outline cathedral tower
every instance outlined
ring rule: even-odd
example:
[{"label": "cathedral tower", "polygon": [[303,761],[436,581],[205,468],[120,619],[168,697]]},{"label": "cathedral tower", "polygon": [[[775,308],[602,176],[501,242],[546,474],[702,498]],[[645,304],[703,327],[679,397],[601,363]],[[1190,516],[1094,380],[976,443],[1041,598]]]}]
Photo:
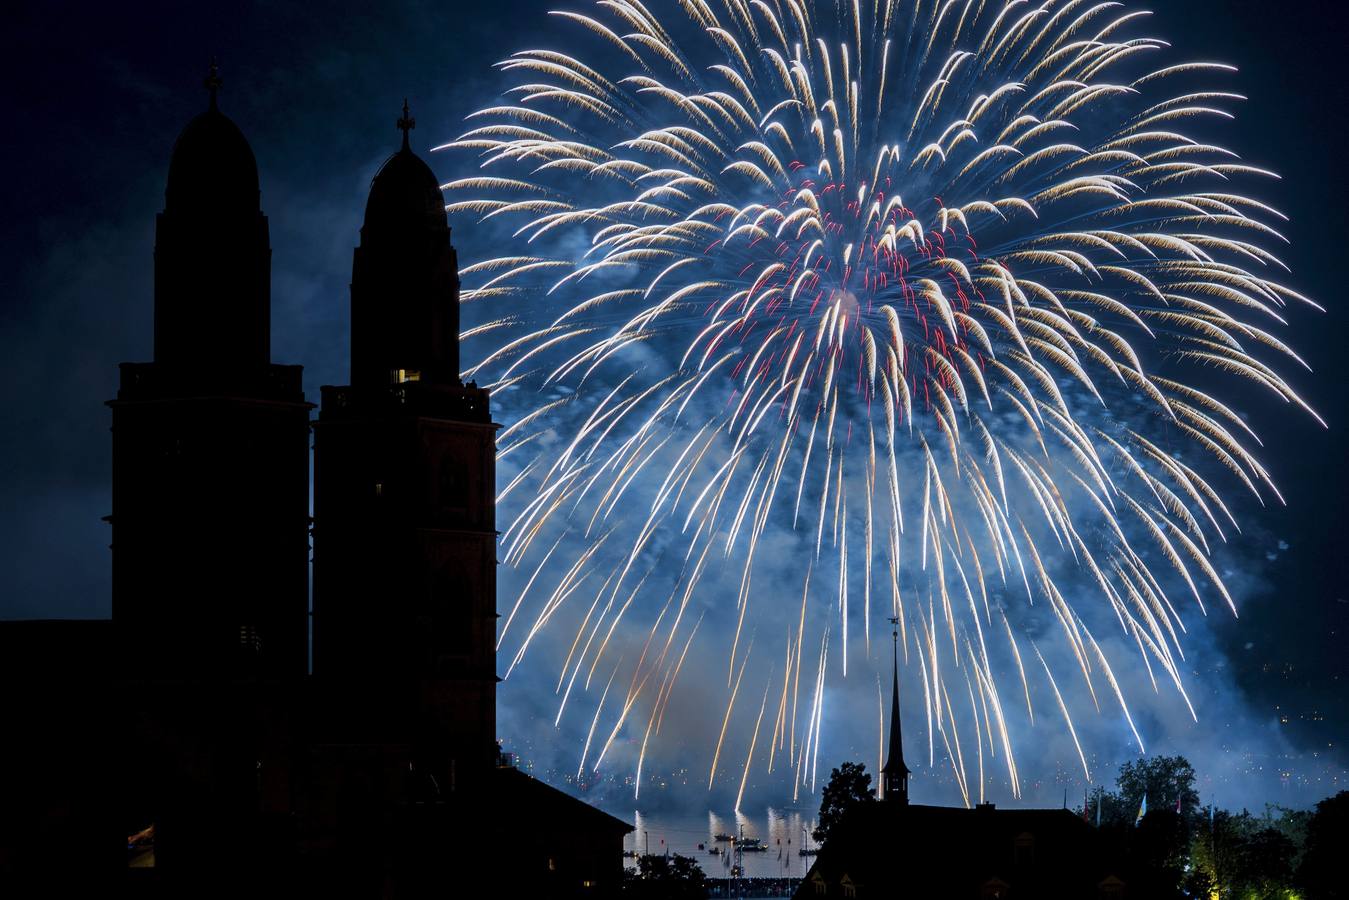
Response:
[{"label": "cathedral tower", "polygon": [[113,619],[128,674],[154,680],[300,677],[307,667],[308,511],[308,405],[304,402],[300,367],[270,363],[270,247],[254,156],[238,127],[219,110],[216,96],[220,83],[213,64],[208,81],[209,107],[185,126],[172,150],[164,207],[156,226],[153,363],[122,363],[119,393],[113,402]]},{"label": "cathedral tower", "polygon": [[490,418],[488,391],[461,384],[458,371],[458,267],[438,181],[428,166],[409,149],[408,132],[414,125],[404,104],[402,147],[382,165],[371,186],[351,281],[352,336],[351,385],[323,388],[321,412],[315,427],[314,673],[323,679],[381,688],[390,698],[418,697],[417,743],[430,755],[425,765],[437,784],[453,790],[454,778],[493,764],[495,745],[495,427]]}]

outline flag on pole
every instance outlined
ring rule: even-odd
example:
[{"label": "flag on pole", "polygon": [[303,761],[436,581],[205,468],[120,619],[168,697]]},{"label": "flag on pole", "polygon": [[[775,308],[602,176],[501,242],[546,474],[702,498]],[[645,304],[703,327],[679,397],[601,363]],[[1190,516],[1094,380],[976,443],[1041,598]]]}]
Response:
[{"label": "flag on pole", "polygon": [[1140,823],[1146,814],[1147,810],[1147,796],[1145,791],[1136,818],[1135,823],[1136,827]]}]

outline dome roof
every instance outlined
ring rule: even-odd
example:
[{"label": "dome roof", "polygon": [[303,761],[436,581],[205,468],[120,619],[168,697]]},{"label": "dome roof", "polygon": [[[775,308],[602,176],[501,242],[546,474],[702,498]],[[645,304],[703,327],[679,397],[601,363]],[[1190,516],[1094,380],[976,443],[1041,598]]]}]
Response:
[{"label": "dome roof", "polygon": [[399,231],[411,228],[445,229],[447,224],[443,197],[438,180],[428,165],[413,153],[406,144],[385,162],[372,182],[365,213],[364,228],[389,228]]},{"label": "dome roof", "polygon": [[166,208],[172,210],[207,210],[218,212],[230,209],[259,210],[259,181],[255,158],[247,141],[238,127],[217,109],[213,97],[210,108],[190,121],[176,140],[170,163],[166,192]]}]

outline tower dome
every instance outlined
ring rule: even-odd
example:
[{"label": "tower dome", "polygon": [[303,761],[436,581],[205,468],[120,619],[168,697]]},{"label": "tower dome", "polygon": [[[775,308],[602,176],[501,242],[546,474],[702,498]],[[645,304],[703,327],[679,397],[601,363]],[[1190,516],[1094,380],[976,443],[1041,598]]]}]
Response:
[{"label": "tower dome", "polygon": [[210,93],[209,108],[191,120],[179,135],[171,157],[166,189],[166,207],[171,210],[214,215],[229,212],[256,212],[261,205],[257,164],[250,146],[237,125],[218,109],[216,94],[220,82],[213,69],[206,83]]},{"label": "tower dome", "polygon": [[214,63],[205,82],[210,98],[208,109],[191,120],[178,137],[172,153],[165,192],[165,208],[157,219],[155,261],[155,361],[206,369],[268,364],[270,355],[270,252],[267,220],[261,211],[258,169],[253,153],[241,130],[218,109],[216,93],[221,83]]},{"label": "tower dome", "polygon": [[458,268],[439,182],[429,166],[410,149],[409,132],[415,125],[405,101],[397,127],[403,132],[401,148],[385,162],[371,183],[359,244],[354,253],[352,283],[352,386],[373,388],[413,381],[443,386],[458,386]]},{"label": "tower dome", "polygon": [[416,123],[408,115],[408,109],[405,101],[399,125],[403,132],[402,147],[386,161],[373,179],[366,206],[363,231],[385,231],[404,232],[423,229],[436,231],[448,228],[443,197],[438,180],[430,167],[411,150],[407,133]]}]

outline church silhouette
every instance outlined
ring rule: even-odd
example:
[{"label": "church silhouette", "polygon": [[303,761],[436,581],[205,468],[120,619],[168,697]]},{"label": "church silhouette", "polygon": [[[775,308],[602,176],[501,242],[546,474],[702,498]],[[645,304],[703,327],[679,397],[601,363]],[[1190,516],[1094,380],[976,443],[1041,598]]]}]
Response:
[{"label": "church silhouette", "polygon": [[898,898],[973,898],[987,900],[1115,900],[1148,894],[1127,895],[1121,860],[1088,823],[1085,803],[1080,813],[1063,809],[1002,809],[982,800],[973,809],[911,804],[909,794],[910,770],[905,763],[899,698],[898,631],[892,632],[892,681],[890,719],[886,759],[880,771],[880,802],[853,804],[832,827],[831,833],[792,895],[794,899],[837,898],[864,900]]},{"label": "church silhouette", "polygon": [[[401,147],[384,163],[371,186],[352,270],[350,385],[324,386],[316,422],[303,392],[301,366],[272,363],[270,352],[270,246],[255,157],[240,129],[218,109],[219,77],[211,66],[208,109],[186,125],[172,150],[163,209],[156,219],[153,362],[124,364],[113,410],[112,619],[0,623],[0,674],[5,680],[7,738],[0,749],[0,881],[28,888],[11,896],[55,896],[75,887],[110,888],[130,896],[603,897],[617,891],[628,825],[513,768],[496,743],[495,446],[488,391],[459,380],[458,266],[438,180],[408,143],[414,123],[404,102]],[[310,429],[314,438],[313,519],[310,515]],[[312,631],[309,590],[312,537]]]}]

